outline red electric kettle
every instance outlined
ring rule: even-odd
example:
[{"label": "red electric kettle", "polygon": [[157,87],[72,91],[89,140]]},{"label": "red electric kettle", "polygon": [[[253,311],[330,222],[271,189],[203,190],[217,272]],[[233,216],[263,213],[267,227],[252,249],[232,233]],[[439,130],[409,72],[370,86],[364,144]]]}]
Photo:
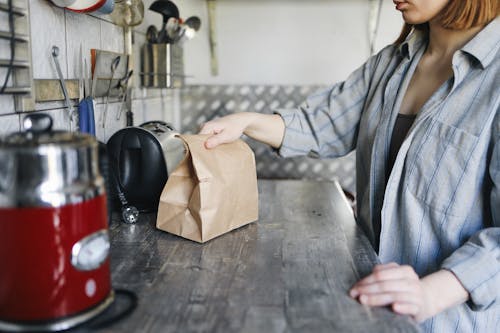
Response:
[{"label": "red electric kettle", "polygon": [[84,134],[51,130],[52,120],[48,115],[36,114],[24,118],[24,127],[28,131],[9,135],[0,142],[0,330],[27,331],[54,331],[68,329],[97,316],[113,302],[114,294],[111,288],[109,257],[109,246],[105,184],[98,167],[98,144],[94,137]]}]

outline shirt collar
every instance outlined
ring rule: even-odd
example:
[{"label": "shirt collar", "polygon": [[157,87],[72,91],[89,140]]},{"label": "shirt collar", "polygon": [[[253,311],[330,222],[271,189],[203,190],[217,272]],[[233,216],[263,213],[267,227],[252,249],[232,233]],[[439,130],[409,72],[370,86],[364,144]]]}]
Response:
[{"label": "shirt collar", "polygon": [[[487,67],[494,59],[500,47],[500,35],[498,32],[500,29],[500,17],[498,17],[493,20],[485,27],[471,40],[467,44],[461,48],[461,50],[477,59],[483,68]],[[427,34],[423,31],[415,29],[399,47],[398,49],[401,55],[409,60],[413,58],[422,44],[422,43],[427,42]]]},{"label": "shirt collar", "polygon": [[485,27],[471,40],[464,46],[461,50],[477,59],[483,68],[487,67],[495,58],[498,51],[500,47],[500,34],[498,33],[500,30],[500,17],[498,17],[492,21]]},{"label": "shirt collar", "polygon": [[422,43],[426,42],[427,36],[426,38],[426,33],[420,30],[414,29],[407,37],[404,42],[400,44],[398,48],[400,55],[410,60],[413,58],[422,44]]}]

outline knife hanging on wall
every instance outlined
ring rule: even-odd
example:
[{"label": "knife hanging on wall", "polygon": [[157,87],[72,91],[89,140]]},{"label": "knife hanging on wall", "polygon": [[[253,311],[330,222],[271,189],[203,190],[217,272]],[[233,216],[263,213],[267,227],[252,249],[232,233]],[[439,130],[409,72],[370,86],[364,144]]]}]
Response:
[{"label": "knife hanging on wall", "polygon": [[94,102],[92,96],[90,96],[90,85],[89,80],[87,63],[83,56],[82,47],[80,45],[80,78],[79,82],[80,94],[80,102],[78,107],[79,115],[79,124],[80,132],[90,134],[95,136]]}]

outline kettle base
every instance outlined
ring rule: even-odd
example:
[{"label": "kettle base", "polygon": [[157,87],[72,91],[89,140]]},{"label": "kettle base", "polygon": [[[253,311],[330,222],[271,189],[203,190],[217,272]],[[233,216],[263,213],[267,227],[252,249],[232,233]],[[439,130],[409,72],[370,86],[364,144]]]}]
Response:
[{"label": "kettle base", "polygon": [[70,329],[91,319],[102,313],[105,310],[114,302],[114,293],[113,289],[110,293],[102,302],[88,310],[79,313],[75,315],[53,320],[41,322],[40,321],[34,322],[9,322],[0,320],[0,331],[17,332],[29,332],[52,331],[60,331]]}]

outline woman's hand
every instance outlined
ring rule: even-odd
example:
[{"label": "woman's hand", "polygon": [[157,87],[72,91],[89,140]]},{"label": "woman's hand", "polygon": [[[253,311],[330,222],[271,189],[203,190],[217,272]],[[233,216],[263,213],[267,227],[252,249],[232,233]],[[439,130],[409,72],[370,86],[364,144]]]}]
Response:
[{"label": "woman's hand", "polygon": [[392,310],[397,313],[409,315],[413,317],[418,321],[423,321],[434,314],[432,299],[432,295],[429,295],[424,285],[420,280],[418,276],[410,266],[400,266],[395,263],[391,263],[384,265],[376,265],[372,274],[357,282],[350,291],[350,296],[358,299],[361,304],[372,306],[391,306]]},{"label": "woman's hand", "polygon": [[206,148],[213,148],[221,144],[232,142],[240,138],[251,120],[249,118],[250,113],[237,113],[209,121],[202,126],[199,134],[210,134],[210,136],[205,143]]},{"label": "woman's hand", "polygon": [[210,149],[224,143],[228,143],[237,140],[243,134],[247,135],[252,138],[276,148],[280,146],[284,136],[285,126],[281,116],[274,114],[263,114],[248,112],[242,112],[229,115],[224,117],[209,121],[202,126],[199,134],[211,134],[205,143],[205,147]]},{"label": "woman's hand", "polygon": [[462,303],[467,300],[468,294],[453,273],[443,270],[437,272],[420,279],[411,266],[401,266],[395,263],[390,263],[383,265],[377,265],[371,274],[355,284],[350,291],[350,296],[358,299],[361,304],[372,306],[390,306],[394,312],[401,314],[409,315],[419,322],[423,321],[435,315],[449,307]]}]

